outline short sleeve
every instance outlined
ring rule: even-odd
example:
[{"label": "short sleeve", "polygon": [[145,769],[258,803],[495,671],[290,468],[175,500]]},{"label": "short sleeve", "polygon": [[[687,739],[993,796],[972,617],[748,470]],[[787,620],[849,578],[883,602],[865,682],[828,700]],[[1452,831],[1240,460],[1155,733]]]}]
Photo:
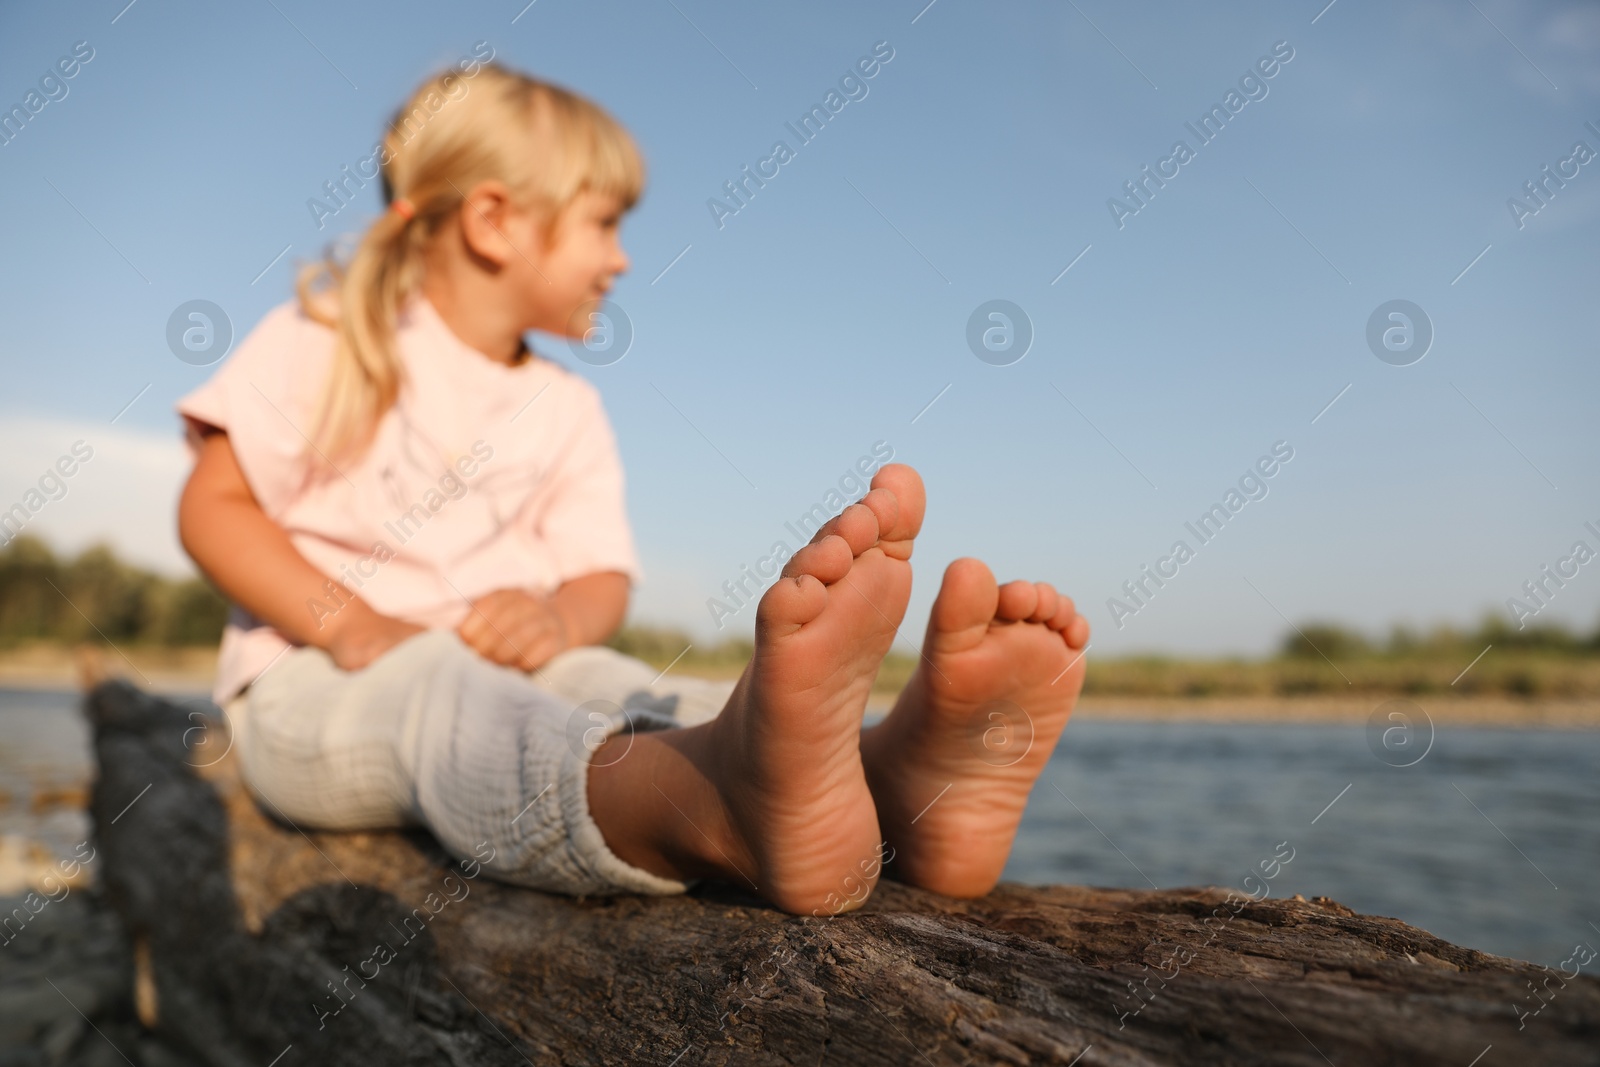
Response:
[{"label": "short sleeve", "polygon": [[178,400],[176,410],[185,420],[186,438],[192,450],[204,425],[227,432],[233,450],[252,492],[268,516],[277,517],[303,484],[308,470],[307,451],[334,339],[333,331],[305,318],[291,300],[269,312],[207,382]]},{"label": "short sleeve", "polygon": [[576,421],[572,442],[552,477],[549,500],[534,533],[543,542],[555,561],[559,583],[601,571],[623,571],[636,586],[643,578],[627,516],[624,476],[614,434],[597,393],[591,388],[584,389],[584,415]]}]

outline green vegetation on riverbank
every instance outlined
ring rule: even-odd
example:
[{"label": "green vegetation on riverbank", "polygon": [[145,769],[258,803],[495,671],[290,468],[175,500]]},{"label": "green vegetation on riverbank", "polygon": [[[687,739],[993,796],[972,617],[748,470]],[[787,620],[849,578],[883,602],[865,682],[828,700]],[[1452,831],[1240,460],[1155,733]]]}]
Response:
[{"label": "green vegetation on riverbank", "polygon": [[[1164,698],[1443,695],[1525,698],[1600,699],[1600,633],[1583,638],[1555,625],[1519,631],[1491,617],[1470,633],[1442,627],[1424,634],[1398,627],[1381,643],[1332,625],[1307,625],[1289,635],[1276,655],[1261,659],[1189,659],[1161,656],[1110,658],[1091,656],[1084,692],[1091,695]],[[661,668],[683,653],[674,670],[695,675],[735,677],[753,648],[748,640],[728,640],[710,647],[694,644],[684,632],[645,627],[627,627],[610,644]],[[884,661],[875,689],[896,693],[915,669],[917,658],[898,646]]]},{"label": "green vegetation on riverbank", "polygon": [[209,584],[199,578],[171,579],[123,562],[107,547],[95,546],[70,559],[59,558],[41,539],[22,534],[0,550],[0,649],[44,641],[67,643],[94,642],[173,648],[217,643],[228,612],[227,603]]},{"label": "green vegetation on riverbank", "polygon": [[[1531,625],[1521,631],[1494,615],[1470,631],[1441,627],[1425,632],[1398,626],[1380,640],[1330,624],[1305,624],[1288,634],[1276,654],[1262,659],[1190,659],[1161,656],[1107,658],[1092,655],[1084,692],[1091,695],[1162,698],[1441,695],[1543,699],[1600,699],[1600,629],[1583,636],[1557,625]],[[23,535],[0,551],[0,650],[40,644],[112,643],[133,648],[178,648],[215,645],[228,611],[225,601],[202,579],[169,579],[126,564],[105,547],[92,548],[71,559],[60,559],[40,540]],[[745,637],[706,644],[670,627],[626,626],[608,644],[657,667],[703,677],[736,677],[754,648]],[[914,670],[918,659],[901,642],[884,662],[875,688],[880,692],[897,692]]]}]

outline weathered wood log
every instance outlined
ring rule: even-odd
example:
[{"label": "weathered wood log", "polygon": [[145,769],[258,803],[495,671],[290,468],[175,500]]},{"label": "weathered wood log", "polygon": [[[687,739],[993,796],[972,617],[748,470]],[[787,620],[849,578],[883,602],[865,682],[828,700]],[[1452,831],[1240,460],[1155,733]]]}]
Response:
[{"label": "weathered wood log", "polygon": [[1218,889],[1138,891],[1004,885],[982,900],[956,902],[885,880],[863,910],[830,920],[787,916],[730,887],[703,887],[684,897],[575,900],[498,884],[448,859],[426,833],[304,833],[264,814],[242,786],[217,725],[119,682],[104,683],[88,697],[100,767],[92,802],[108,895],[131,931],[148,985],[140,997],[148,1022],[210,1064],[724,1064],[1433,1064],[1600,1063],[1600,982],[1458,947],[1395,920],[1359,915],[1327,899],[1232,902]]}]

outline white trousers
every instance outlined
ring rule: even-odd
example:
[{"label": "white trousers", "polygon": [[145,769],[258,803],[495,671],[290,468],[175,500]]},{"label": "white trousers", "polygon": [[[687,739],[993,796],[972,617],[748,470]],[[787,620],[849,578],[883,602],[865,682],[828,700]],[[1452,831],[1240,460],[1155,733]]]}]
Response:
[{"label": "white trousers", "polygon": [[645,663],[603,647],[568,649],[531,675],[488,663],[448,631],[430,631],[410,637],[361,671],[343,672],[320,649],[300,648],[286,654],[226,708],[245,782],[267,812],[302,828],[349,830],[425,825],[456,858],[475,861],[498,880],[571,894],[682,893],[688,884],[658,876],[622,861],[610,850],[588,810],[587,781],[591,755],[608,736],[623,731],[691,725],[716,717],[734,684],[691,679],[654,680],[658,673]]}]

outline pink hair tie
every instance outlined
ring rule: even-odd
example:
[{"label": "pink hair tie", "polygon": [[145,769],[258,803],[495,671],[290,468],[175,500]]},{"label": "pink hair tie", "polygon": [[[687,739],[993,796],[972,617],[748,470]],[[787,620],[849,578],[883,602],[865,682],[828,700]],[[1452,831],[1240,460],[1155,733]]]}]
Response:
[{"label": "pink hair tie", "polygon": [[407,199],[402,197],[394,200],[391,204],[390,209],[409,221],[415,217],[415,206]]}]

